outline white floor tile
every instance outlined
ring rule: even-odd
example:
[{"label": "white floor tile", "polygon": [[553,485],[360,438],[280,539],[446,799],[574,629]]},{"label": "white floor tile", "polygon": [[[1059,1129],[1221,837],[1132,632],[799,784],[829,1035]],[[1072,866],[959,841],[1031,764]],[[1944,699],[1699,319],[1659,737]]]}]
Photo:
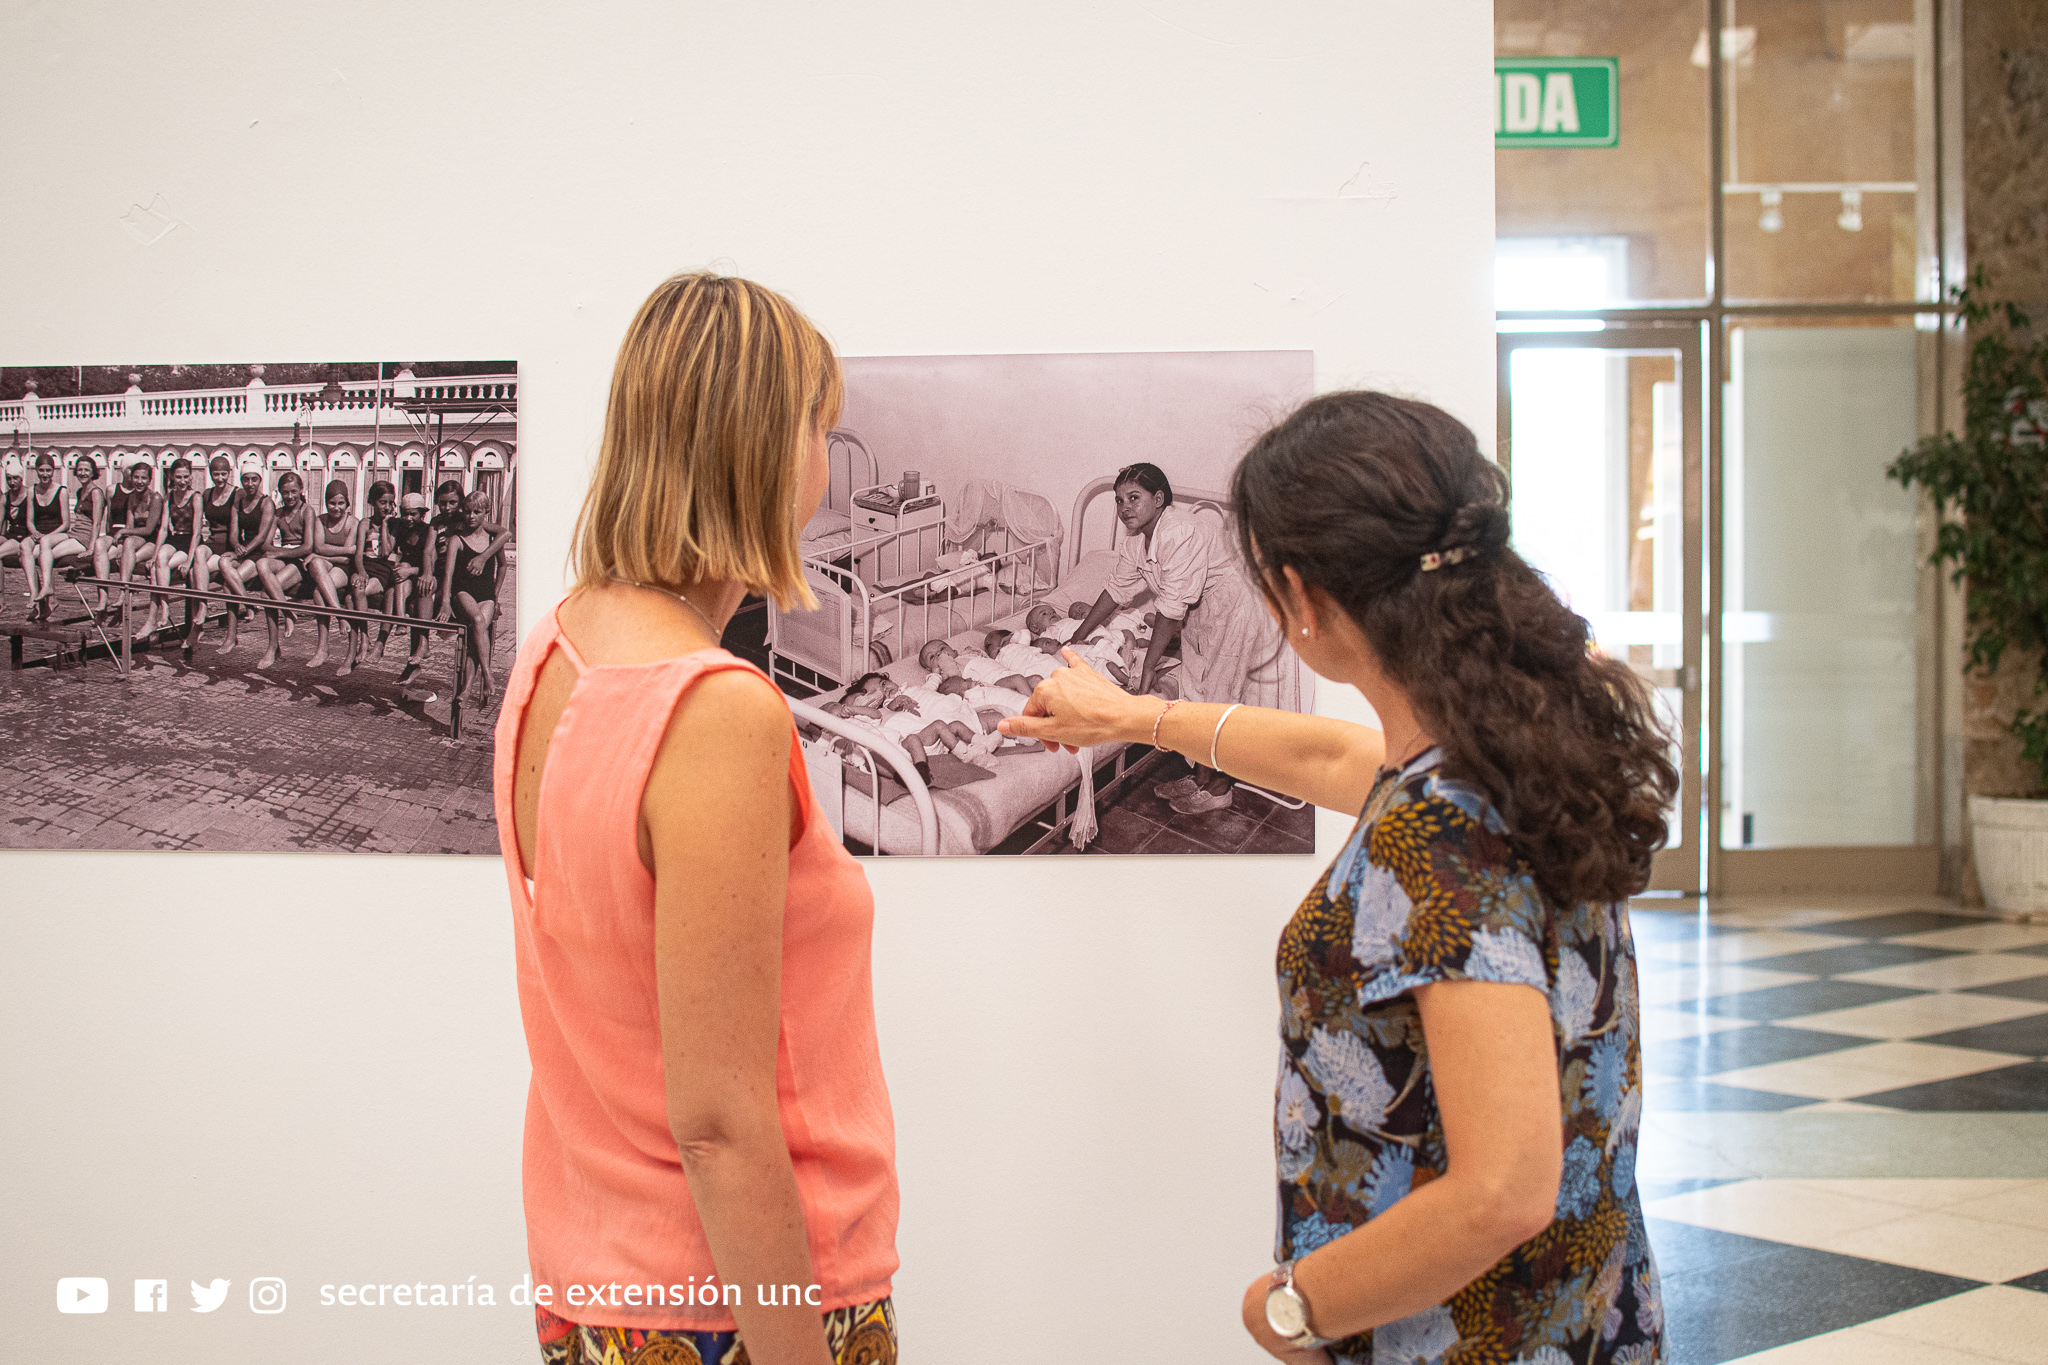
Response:
[{"label": "white floor tile", "polygon": [[1723,966],[1687,966],[1666,970],[1644,971],[1640,979],[1640,1000],[1644,1006],[1667,1006],[1704,998],[1813,980],[1811,975],[1733,965]]},{"label": "white floor tile", "polygon": [[1860,1326],[1806,1339],[1738,1358],[1726,1365],[1990,1365],[1996,1358],[1875,1332]]},{"label": "white floor tile", "polygon": [[1807,1246],[1978,1281],[2002,1282],[2048,1269],[2048,1231],[1960,1216],[1951,1209],[1924,1210],[1884,1223],[1820,1235]]},{"label": "white floor tile", "polygon": [[1645,1008],[1640,1011],[1641,1036],[1645,1043],[1680,1041],[1696,1037],[1756,1026],[1754,1021],[1728,1018],[1691,1009],[1669,1008]]},{"label": "white floor tile", "polygon": [[1984,1196],[1947,1207],[1950,1212],[1995,1223],[2008,1224],[2048,1232],[2048,1181],[2013,1182],[2018,1188],[1999,1191],[1987,1191]]},{"label": "white floor tile", "polygon": [[1825,1100],[1841,1100],[1974,1073],[2027,1060],[2015,1055],[1910,1042],[1882,1042],[1812,1057],[1725,1072],[1705,1078],[1721,1084]]},{"label": "white floor tile", "polygon": [[2048,1003],[1946,992],[1913,996],[1861,1006],[1778,1020],[1780,1026],[1880,1039],[1907,1039],[2048,1013]]},{"label": "white floor tile", "polygon": [[1717,1186],[1652,1201],[1644,1206],[1646,1216],[1804,1247],[1820,1247],[1824,1238],[1839,1236],[1911,1215],[1913,1211],[1892,1203],[1830,1191],[1804,1182],[1785,1180],[1752,1180]]},{"label": "white floor tile", "polygon": [[1807,1180],[1800,1183],[1827,1191],[1917,1209],[1942,1209],[1992,1221],[2005,1221],[1981,1212],[1972,1212],[1973,1206],[2007,1203],[2034,1191],[2048,1196],[2048,1180],[1977,1178],[1874,1178]]},{"label": "white floor tile", "polygon": [[1862,943],[1861,939],[1770,929],[1682,939],[1638,948],[1638,957],[1646,965],[1652,962],[1676,964],[1698,962],[1735,963],[1753,959]]},{"label": "white floor tile", "polygon": [[1988,922],[1980,925],[1965,926],[1895,937],[1884,941],[1904,945],[1965,951],[1996,952],[2048,943],[2048,925]]},{"label": "white floor tile", "polygon": [[1838,975],[1835,979],[1889,986],[1935,990],[1956,990],[2043,975],[2043,965],[2048,959],[2033,956],[1990,953],[1974,953],[1964,955]]},{"label": "white floor tile", "polygon": [[1996,1284],[1991,1285],[1863,1324],[1861,1331],[1946,1349],[1967,1351],[2001,1361],[2048,1365],[2048,1295]]}]

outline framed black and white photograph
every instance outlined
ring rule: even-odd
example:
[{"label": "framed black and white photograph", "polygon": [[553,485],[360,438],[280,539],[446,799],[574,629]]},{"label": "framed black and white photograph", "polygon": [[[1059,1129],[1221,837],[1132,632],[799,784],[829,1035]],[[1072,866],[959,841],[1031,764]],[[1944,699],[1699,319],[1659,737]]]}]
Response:
[{"label": "framed black and white photograph", "polygon": [[1075,756],[1005,739],[996,730],[1069,648],[1130,692],[1309,710],[1313,680],[1285,644],[1244,568],[1230,521],[1229,471],[1252,438],[1312,393],[1313,359],[1308,351],[848,357],[843,419],[829,435],[832,489],[804,532],[803,555],[816,609],[786,611],[754,602],[727,629],[726,646],[769,671],[796,710],[814,788],[853,852],[884,855],[1312,853],[1313,812],[1299,803],[1143,745],[1100,746]]},{"label": "framed black and white photograph", "polygon": [[516,645],[517,372],[513,362],[382,362],[0,367],[0,466],[5,478],[4,524],[0,524],[0,629],[10,652],[0,683],[0,727],[8,736],[7,780],[0,788],[0,847],[496,854],[489,718]]}]

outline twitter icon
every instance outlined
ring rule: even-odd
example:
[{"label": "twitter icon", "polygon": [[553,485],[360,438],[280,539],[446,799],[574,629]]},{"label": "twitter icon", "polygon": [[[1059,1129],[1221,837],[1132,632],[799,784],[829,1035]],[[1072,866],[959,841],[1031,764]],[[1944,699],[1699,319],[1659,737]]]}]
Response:
[{"label": "twitter icon", "polygon": [[216,1278],[209,1285],[203,1286],[197,1281],[190,1281],[190,1289],[194,1312],[205,1313],[214,1311],[224,1302],[230,1283],[228,1279]]}]

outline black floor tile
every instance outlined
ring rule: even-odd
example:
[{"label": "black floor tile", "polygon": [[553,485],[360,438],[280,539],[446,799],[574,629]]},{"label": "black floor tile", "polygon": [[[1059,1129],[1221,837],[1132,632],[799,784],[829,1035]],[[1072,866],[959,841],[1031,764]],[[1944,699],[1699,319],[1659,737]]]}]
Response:
[{"label": "black floor tile", "polygon": [[1746,960],[1742,966],[1823,976],[1833,976],[1960,955],[1950,950],[1871,942]]},{"label": "black floor tile", "polygon": [[2048,1112],[2048,1063],[2033,1061],[1937,1082],[1856,1097],[1856,1102],[1912,1111],[1971,1111]]},{"label": "black floor tile", "polygon": [[1099,834],[1096,844],[1109,853],[1136,853],[1160,830],[1160,826],[1120,807],[1111,807],[1098,813]]},{"label": "black floor tile", "polygon": [[1956,1030],[1941,1034],[1916,1038],[1916,1042],[2018,1054],[2038,1058],[2048,1055],[2048,1013]]},{"label": "black floor tile", "polygon": [[1645,1108],[1652,1112],[1689,1112],[1736,1111],[1774,1112],[1814,1103],[1813,1098],[1778,1094],[1696,1079],[1653,1080],[1645,1085]]},{"label": "black floor tile", "polygon": [[1148,855],[1216,855],[1219,850],[1188,838],[1174,830],[1161,829],[1139,850]]},{"label": "black floor tile", "polygon": [[1652,1219],[1647,1225],[1661,1275],[1670,1365],[1709,1365],[1851,1326],[1978,1288],[1975,1281]]},{"label": "black floor tile", "polygon": [[1699,1008],[1718,1016],[1762,1021],[1768,1021],[1866,1005],[1930,992],[1864,983],[1820,980],[1709,997],[1697,1003]]},{"label": "black floor tile", "polygon": [[1171,810],[1169,799],[1160,797],[1154,791],[1155,786],[1185,774],[1163,765],[1155,764],[1145,772],[1133,775],[1125,791],[1119,795],[1115,805],[1164,826],[1186,818]]},{"label": "black floor tile", "polygon": [[1966,989],[1961,992],[1995,997],[2028,1000],[2048,1003],[2048,975]]},{"label": "black floor tile", "polygon": [[1266,811],[1265,824],[1301,838],[1313,839],[1315,825],[1315,807],[1305,804],[1299,810],[1293,810],[1248,792],[1239,791],[1235,800],[1238,807],[1249,812]]},{"label": "black floor tile", "polygon": [[2006,1282],[2008,1286],[2040,1292],[2048,1293],[2048,1269],[2015,1280]]},{"label": "black floor tile", "polygon": [[1312,854],[1316,852],[1313,841],[1277,828],[1270,822],[1259,827],[1238,851],[1247,854],[1286,855],[1301,855]]},{"label": "black floor tile", "polygon": [[1637,1186],[1639,1196],[1644,1203],[1736,1182],[1737,1178],[1720,1179],[1708,1178],[1672,1178],[1668,1179],[1638,1179]]},{"label": "black floor tile", "polygon": [[1649,1045],[1643,1049],[1644,1071],[1659,1076],[1698,1078],[1746,1067],[1792,1060],[1867,1045],[1869,1039],[1762,1024],[1754,1026]]},{"label": "black floor tile", "polygon": [[1261,827],[1260,820],[1240,807],[1234,806],[1191,814],[1172,813],[1160,823],[1183,836],[1219,852],[1237,852]]},{"label": "black floor tile", "polygon": [[1874,939],[1926,932],[1956,927],[1981,926],[1987,922],[1984,918],[1925,910],[1896,912],[1854,919],[1829,921],[1800,927],[1801,932],[1837,936],[1862,937]]}]

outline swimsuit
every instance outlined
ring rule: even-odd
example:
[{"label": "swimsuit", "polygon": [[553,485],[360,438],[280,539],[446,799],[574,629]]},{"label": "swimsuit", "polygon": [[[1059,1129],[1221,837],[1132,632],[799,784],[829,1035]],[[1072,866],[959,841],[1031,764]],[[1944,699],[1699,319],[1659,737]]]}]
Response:
[{"label": "swimsuit", "polygon": [[261,526],[263,506],[266,500],[260,494],[255,506],[244,508],[239,495],[230,500],[230,523],[232,530],[230,544],[246,546],[244,554],[261,549],[261,545],[248,545],[242,529],[244,518],[254,518],[257,528]]},{"label": "swimsuit", "polygon": [[432,527],[425,522],[402,519],[389,531],[393,562],[411,565],[424,574],[430,573],[432,567],[425,560],[425,553],[433,538]]},{"label": "swimsuit", "polygon": [[24,539],[28,534],[28,514],[30,498],[26,493],[19,501],[8,503],[5,510],[4,519],[0,519],[0,538],[18,540]]},{"label": "swimsuit", "polygon": [[[289,510],[280,507],[276,524],[280,549],[301,547],[307,540],[307,526],[311,519],[310,503],[302,502],[297,509]],[[299,563],[299,578],[286,592],[286,597],[299,598],[311,597],[313,591],[313,576],[307,565]]]},{"label": "swimsuit", "polygon": [[467,593],[478,604],[488,599],[495,601],[498,588],[500,557],[494,554],[479,569],[476,562],[482,558],[482,552],[471,549],[465,540],[458,537],[456,541],[456,556],[451,586],[451,591]]},{"label": "swimsuit", "polygon": [[189,492],[182,502],[173,505],[167,510],[171,526],[170,542],[173,549],[190,545],[195,520],[194,503],[201,495]]},{"label": "swimsuit", "polygon": [[48,501],[38,501],[32,491],[29,497],[29,517],[35,533],[40,536],[47,535],[57,531],[63,524],[61,500],[61,485],[53,487]]},{"label": "swimsuit", "polygon": [[69,535],[84,545],[90,546],[93,537],[95,521],[94,512],[95,500],[104,497],[104,492],[96,485],[89,485],[79,491],[70,524]]},{"label": "swimsuit", "polygon": [[391,557],[394,547],[388,519],[380,517],[366,518],[364,542],[363,572],[389,590],[396,582],[396,565]]},{"label": "swimsuit", "polygon": [[217,555],[226,553],[229,542],[230,525],[236,500],[235,494],[230,490],[228,498],[217,505],[208,494],[202,497],[202,506],[207,526],[207,546]]}]

